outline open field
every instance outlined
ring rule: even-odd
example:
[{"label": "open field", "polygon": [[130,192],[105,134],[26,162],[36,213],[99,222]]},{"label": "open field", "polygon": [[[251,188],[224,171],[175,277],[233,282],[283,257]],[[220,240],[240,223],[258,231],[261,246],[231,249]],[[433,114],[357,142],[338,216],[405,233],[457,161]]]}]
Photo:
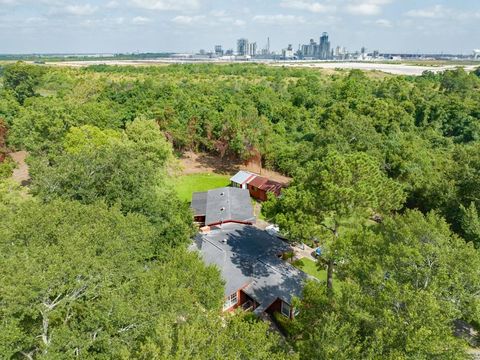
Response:
[{"label": "open field", "polygon": [[[273,64],[273,66],[298,67],[317,69],[328,69],[333,70],[335,69],[350,70],[354,69],[366,71],[379,71],[395,75],[403,75],[420,76],[425,71],[440,72],[457,68],[459,65],[447,65],[437,66],[412,64],[404,63],[400,64],[394,63],[359,62],[290,62],[288,63],[281,63]],[[478,65],[472,65],[462,66],[468,71],[473,71],[476,67],[480,66],[480,62]]]},{"label": "open field", "polygon": [[216,188],[223,187],[229,185],[230,181],[229,180],[230,176],[211,173],[200,173],[194,174],[184,175],[178,178],[175,184],[175,188],[181,200],[186,201],[191,201],[192,194],[195,192],[207,191]]},{"label": "open field", "polygon": [[480,66],[480,62],[443,62],[425,61],[425,63],[420,61],[410,62],[406,61],[398,62],[372,62],[362,61],[358,62],[350,61],[343,62],[321,61],[251,61],[247,62],[234,61],[204,60],[198,61],[170,59],[146,60],[100,60],[96,59],[89,61],[74,61],[48,62],[47,65],[53,65],[71,67],[82,67],[94,65],[131,66],[162,66],[174,64],[209,63],[218,64],[243,63],[255,64],[256,63],[270,66],[283,67],[299,67],[334,72],[337,70],[349,70],[356,69],[366,71],[378,71],[395,75],[404,75],[419,76],[425,71],[440,72],[458,67],[464,67],[466,71],[471,71]]}]

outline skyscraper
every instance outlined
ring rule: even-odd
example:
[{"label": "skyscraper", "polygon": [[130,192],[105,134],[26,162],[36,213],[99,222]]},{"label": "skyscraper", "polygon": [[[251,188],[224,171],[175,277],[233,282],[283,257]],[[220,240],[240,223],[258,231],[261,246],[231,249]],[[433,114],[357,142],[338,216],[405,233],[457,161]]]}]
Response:
[{"label": "skyscraper", "polygon": [[249,51],[249,44],[248,39],[242,38],[237,41],[237,55],[241,56],[245,56],[248,55]]},{"label": "skyscraper", "polygon": [[324,32],[320,38],[319,53],[318,55],[319,59],[324,60],[330,59],[331,55],[330,47],[330,43],[328,33]]}]

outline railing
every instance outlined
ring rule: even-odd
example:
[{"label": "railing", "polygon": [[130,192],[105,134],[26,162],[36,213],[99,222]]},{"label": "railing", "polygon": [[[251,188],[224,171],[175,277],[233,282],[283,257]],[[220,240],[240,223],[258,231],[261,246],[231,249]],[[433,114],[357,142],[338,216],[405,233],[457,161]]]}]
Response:
[{"label": "railing", "polygon": [[241,305],[242,309],[245,311],[252,311],[254,306],[253,302],[250,300],[248,300],[248,301]]}]

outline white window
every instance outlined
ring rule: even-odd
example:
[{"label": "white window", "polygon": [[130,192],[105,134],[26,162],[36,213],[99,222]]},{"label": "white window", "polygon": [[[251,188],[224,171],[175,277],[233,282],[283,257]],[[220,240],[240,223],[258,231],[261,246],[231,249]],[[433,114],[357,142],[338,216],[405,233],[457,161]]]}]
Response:
[{"label": "white window", "polygon": [[237,304],[238,301],[237,296],[237,292],[234,293],[227,297],[225,302],[223,306],[223,310],[226,310],[232,307]]},{"label": "white window", "polygon": [[285,316],[289,318],[290,318],[290,314],[291,306],[288,304],[282,301],[281,306],[281,313]]}]

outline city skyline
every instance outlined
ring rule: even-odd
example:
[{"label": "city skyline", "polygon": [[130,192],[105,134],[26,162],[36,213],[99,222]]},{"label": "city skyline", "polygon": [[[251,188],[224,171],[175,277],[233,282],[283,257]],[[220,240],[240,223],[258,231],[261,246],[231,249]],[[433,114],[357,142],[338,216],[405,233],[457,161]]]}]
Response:
[{"label": "city skyline", "polygon": [[452,1],[432,0],[281,0],[277,1],[235,0],[227,3],[216,0],[116,0],[104,1],[94,0],[81,2],[69,0],[0,0],[0,53],[82,53],[97,52],[101,53],[136,52],[195,52],[202,48],[212,52],[215,45],[222,45],[223,49],[237,49],[237,40],[242,38],[255,40],[258,51],[264,48],[269,37],[271,50],[279,52],[291,43],[294,50],[306,43],[306,39],[314,38],[317,43],[323,31],[335,36],[330,49],[338,45],[354,50],[365,46],[369,51],[377,50],[396,53],[457,53],[468,54],[480,47],[480,41],[476,35],[480,17],[480,4],[473,0]]}]

